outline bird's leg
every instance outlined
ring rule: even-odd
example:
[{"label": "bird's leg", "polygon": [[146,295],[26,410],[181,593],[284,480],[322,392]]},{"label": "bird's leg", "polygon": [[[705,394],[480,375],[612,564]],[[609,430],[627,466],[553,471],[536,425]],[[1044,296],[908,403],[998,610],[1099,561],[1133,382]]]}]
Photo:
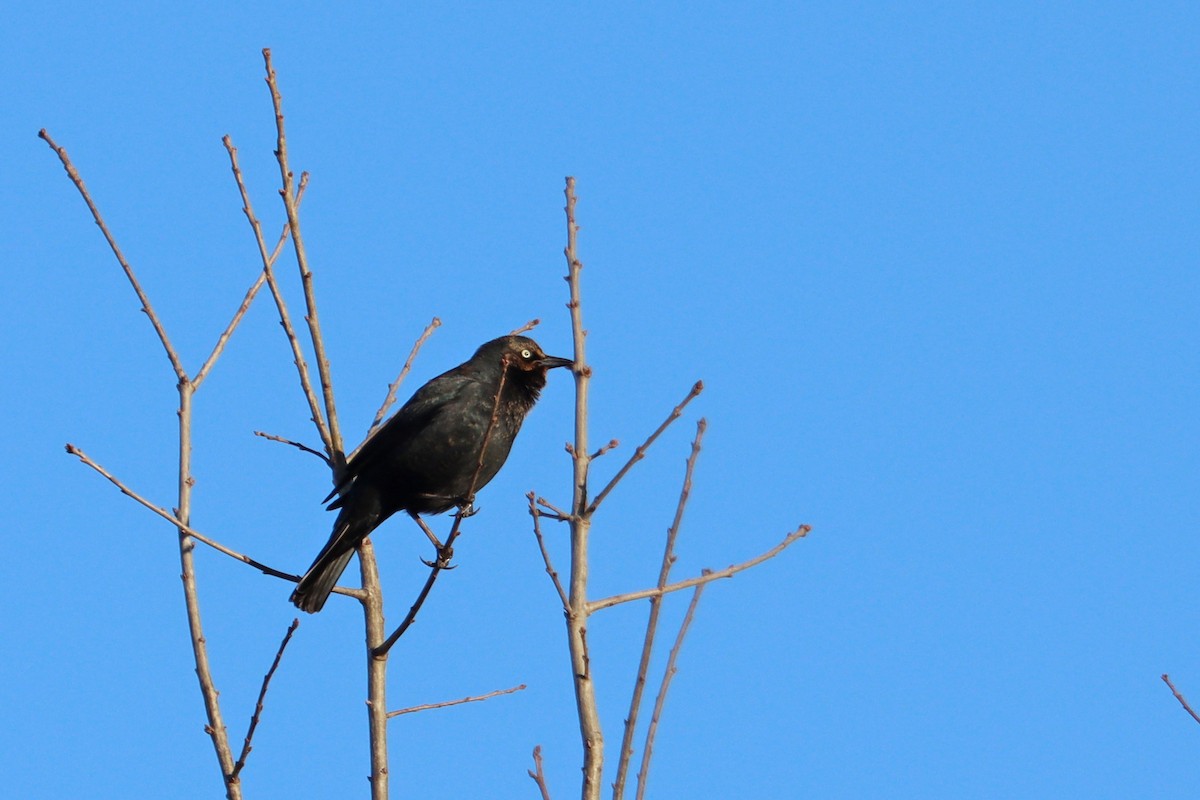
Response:
[{"label": "bird's leg", "polygon": [[435,548],[440,552],[443,546],[439,539],[424,521],[415,513],[409,512],[411,517],[427,536]]}]

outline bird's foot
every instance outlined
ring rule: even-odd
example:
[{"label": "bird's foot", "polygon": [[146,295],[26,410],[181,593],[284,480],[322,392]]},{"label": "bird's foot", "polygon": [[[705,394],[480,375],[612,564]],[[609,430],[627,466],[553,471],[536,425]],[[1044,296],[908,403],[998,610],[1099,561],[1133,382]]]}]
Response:
[{"label": "bird's foot", "polygon": [[422,563],[431,569],[444,570],[452,570],[458,566],[450,563],[453,557],[453,548],[449,546],[439,546],[436,560],[432,561],[421,558]]}]

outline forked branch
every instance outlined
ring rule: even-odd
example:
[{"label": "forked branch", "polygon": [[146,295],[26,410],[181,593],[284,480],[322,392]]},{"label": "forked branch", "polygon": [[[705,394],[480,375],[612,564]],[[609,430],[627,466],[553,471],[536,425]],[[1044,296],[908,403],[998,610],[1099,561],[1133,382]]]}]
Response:
[{"label": "forked branch", "polygon": [[717,571],[708,572],[696,577],[670,584],[661,588],[656,587],[608,597],[588,604],[589,613],[620,604],[633,601],[660,596],[729,577],[758,565],[774,557],[796,541],[807,535],[812,528],[807,525],[802,525],[794,531],[790,533],[778,544],[769,550],[753,558]]}]

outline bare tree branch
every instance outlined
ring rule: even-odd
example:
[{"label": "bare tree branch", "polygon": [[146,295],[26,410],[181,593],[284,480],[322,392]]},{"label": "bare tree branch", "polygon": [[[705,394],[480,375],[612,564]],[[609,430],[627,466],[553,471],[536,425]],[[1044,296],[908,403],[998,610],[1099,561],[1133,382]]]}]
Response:
[{"label": "bare tree branch", "polygon": [[[274,272],[274,258],[268,252],[260,224],[254,212],[237,157],[237,151],[228,135],[222,140],[230,156],[232,169],[243,204],[243,210],[252,228],[260,254],[264,275],[274,300],[281,324],[293,355],[293,362],[296,367],[303,394],[309,406],[311,419],[316,426],[323,443],[328,448],[331,436],[309,375],[308,367],[285,301]],[[308,183],[308,174],[303,172],[297,194],[297,204],[303,195]],[[287,228],[290,234],[291,227],[289,222]],[[332,463],[327,454],[326,461]]]},{"label": "bare tree branch", "polygon": [[551,503],[543,497],[539,496],[536,501],[538,505],[550,511],[550,514],[539,512],[540,516],[547,516],[559,521],[571,521],[571,514],[559,508]]},{"label": "bare tree branch", "polygon": [[697,381],[693,386],[688,394],[672,411],[664,421],[647,439],[644,443],[637,448],[632,456],[601,491],[592,502],[587,511],[589,515],[594,513],[610,492],[637,462],[643,459],[647,450],[654,442],[674,421],[680,417],[684,408],[697,396],[703,391],[703,381]]},{"label": "bare tree branch", "polygon": [[165,350],[178,381],[188,381],[187,375],[181,361],[166,332],[136,276],[106,224],[98,208],[92,199],[83,181],[64,148],[59,147],[43,127],[38,134],[58,156],[71,180],[78,190],[135,292],[142,305],[141,309],[148,317]]},{"label": "bare tree branch", "polygon": [[717,580],[731,577],[736,574],[759,564],[777,555],[796,541],[804,537],[812,528],[807,525],[802,525],[797,529],[787,535],[784,540],[769,550],[749,560],[718,571],[707,572],[699,576],[658,588],[646,589],[613,596],[590,602],[586,608],[589,614],[600,610],[623,603],[660,596]]},{"label": "bare tree branch", "polygon": [[332,468],[332,463],[328,456],[304,444],[275,435],[260,431],[253,431],[254,435],[265,439],[289,445],[316,456],[324,461],[326,465]]},{"label": "bare tree branch", "polygon": [[641,764],[637,779],[637,800],[643,800],[648,779],[648,775],[655,737],[670,683],[677,671],[676,662],[684,639],[693,619],[701,595],[706,584],[697,584],[674,643],[670,651],[644,744]]},{"label": "bare tree branch", "polygon": [[284,652],[299,624],[299,619],[294,618],[278,648],[272,663],[263,680],[252,717],[244,741],[242,750],[232,772],[232,779],[237,780],[245,766],[248,756],[252,749],[252,740],[264,709],[265,697],[271,680],[279,665]]},{"label": "bare tree branch", "polygon": [[510,694],[527,689],[525,683],[511,688],[493,691],[483,695],[466,697],[450,701],[423,704],[388,712],[388,718],[392,718],[406,714],[487,700],[497,696]]},{"label": "bare tree branch", "polygon": [[619,441],[615,438],[610,440],[610,442],[600,448],[590,456],[593,461],[619,446]]},{"label": "bare tree branch", "polygon": [[349,455],[348,460],[353,458],[383,421],[389,408],[396,400],[397,390],[410,371],[416,356],[425,342],[441,324],[440,318],[434,317],[414,343],[406,360],[396,380],[389,385],[387,394],[383,403],[377,412],[362,443]]},{"label": "bare tree branch", "polygon": [[[198,388],[204,380],[224,349],[234,330],[242,319],[267,278],[268,271],[264,269],[258,276],[246,294],[242,302],[229,323],[218,339],[212,351],[192,381],[194,387]],[[289,227],[285,225],[273,250],[267,260],[272,266],[281,253],[290,233]],[[223,141],[233,160],[234,173],[241,187],[242,180],[236,159],[236,148],[233,147],[229,136],[224,136]],[[302,179],[297,199],[298,204],[303,195],[308,180]],[[249,214],[249,198],[243,194],[244,206],[243,210]],[[257,220],[250,214],[253,225],[257,225]]]},{"label": "bare tree branch", "polygon": [[509,335],[520,335],[532,330],[540,324],[540,319],[535,318],[527,322],[520,327],[511,331]]},{"label": "bare tree branch", "polygon": [[[616,778],[613,787],[613,799],[619,800],[623,797],[629,763],[633,753],[633,739],[642,702],[642,698],[652,653],[663,597],[651,597],[649,615],[629,710],[625,722]],[[706,422],[702,417],[697,424],[697,430],[686,465],[684,479],[673,520],[668,530],[657,586],[660,590],[666,586],[671,568],[676,560],[674,546],[691,490],[693,473],[706,427]]]},{"label": "bare tree branch", "polygon": [[291,170],[289,164],[282,101],[271,59],[270,48],[263,48],[263,53],[269,87],[275,114],[277,133],[276,157],[279,163],[283,185],[281,194],[286,210],[307,308],[306,316],[318,369],[328,426],[326,446],[335,467],[335,480],[339,479],[345,466],[344,447],[337,416],[330,367],[321,332],[312,275],[308,262],[299,220],[297,199]]},{"label": "bare tree branch", "polygon": [[584,756],[582,800],[599,800],[603,770],[604,740],[590,665],[586,633],[590,611],[587,596],[588,570],[588,547],[592,510],[588,505],[588,479],[591,459],[588,441],[588,393],[591,369],[586,360],[586,331],[583,324],[581,297],[581,275],[583,264],[578,257],[577,242],[579,227],[575,220],[576,195],[574,177],[567,177],[565,183],[567,242],[564,252],[568,270],[566,278],[570,296],[568,304],[572,326],[576,391],[574,437],[571,447],[573,474],[571,513],[569,517],[571,546],[571,560],[569,582],[569,609],[566,620],[578,719]]},{"label": "bare tree branch", "polygon": [[[176,516],[166,509],[153,503],[131,489],[83,451],[69,442],[66,446],[66,452],[77,457],[85,464],[114,484],[122,493],[169,522],[183,533],[219,552],[251,566],[265,574],[294,583],[300,581],[300,576],[275,569],[224,545],[189,526]],[[333,592],[359,598],[362,594],[360,590],[338,586],[334,588]]]},{"label": "bare tree branch", "polygon": [[552,800],[546,783],[541,752],[541,746],[539,745],[533,749],[533,758],[535,766],[535,770],[526,771],[530,778],[534,780],[538,787],[543,800]]},{"label": "bare tree branch", "polygon": [[1170,679],[1168,674],[1164,673],[1160,677],[1170,689],[1172,693],[1184,709],[1196,722],[1200,723],[1200,716],[1194,711],[1185,698],[1176,688]]},{"label": "bare tree branch", "polygon": [[570,613],[570,602],[557,573],[552,564],[540,527],[540,514],[535,503],[535,493],[531,491],[527,495],[529,502],[529,512],[533,520],[533,530],[548,574],[560,598],[564,611]]},{"label": "bare tree branch", "polygon": [[387,800],[389,776],[387,742],[387,654],[377,656],[375,652],[383,640],[385,627],[383,594],[372,543],[368,537],[362,540],[356,549],[358,555],[363,592],[364,621],[367,659],[368,717],[371,773],[369,777],[372,800]]}]

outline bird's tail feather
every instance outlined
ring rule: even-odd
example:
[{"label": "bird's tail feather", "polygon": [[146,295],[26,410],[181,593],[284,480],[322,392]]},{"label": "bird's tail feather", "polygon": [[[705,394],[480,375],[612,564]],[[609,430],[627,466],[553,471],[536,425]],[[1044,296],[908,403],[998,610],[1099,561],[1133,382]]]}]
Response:
[{"label": "bird's tail feather", "polygon": [[350,550],[330,560],[314,564],[304,576],[290,597],[291,602],[306,613],[315,613],[321,610],[354,553]]},{"label": "bird's tail feather", "polygon": [[374,516],[364,519],[343,511],[336,520],[333,532],[329,540],[300,581],[289,600],[300,609],[309,613],[315,613],[321,610],[354,553],[355,546],[378,524]]}]

